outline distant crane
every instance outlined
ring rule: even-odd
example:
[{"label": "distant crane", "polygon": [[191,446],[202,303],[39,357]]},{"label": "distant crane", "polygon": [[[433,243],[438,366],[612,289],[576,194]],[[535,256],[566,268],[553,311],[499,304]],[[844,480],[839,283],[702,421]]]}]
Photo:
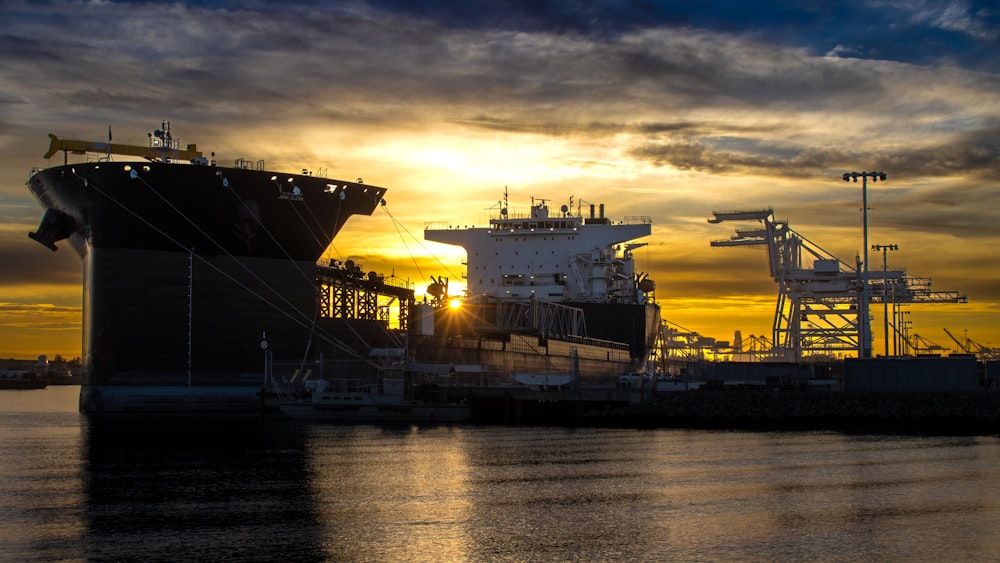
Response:
[{"label": "distant crane", "polygon": [[705,336],[661,318],[654,348],[654,361],[663,364],[676,360],[697,361],[706,360],[710,354],[716,360],[719,355],[728,356],[735,352],[733,345],[729,342]]},{"label": "distant crane", "polygon": [[946,328],[943,328],[944,332],[957,344],[961,352],[968,354],[972,353],[969,348],[969,344],[967,338],[965,343],[959,341],[959,339]]},{"label": "distant crane", "polygon": [[979,344],[973,341],[966,335],[964,342],[959,340],[951,331],[943,327],[944,332],[955,342],[963,353],[976,355],[978,361],[984,361],[997,359],[1000,353],[997,349]]},{"label": "distant crane", "polygon": [[922,351],[929,353],[935,353],[945,350],[946,348],[933,342],[926,338],[925,338],[918,334],[914,333],[912,338],[909,340],[908,345],[913,351],[915,355],[920,355]]},{"label": "distant crane", "polygon": [[762,361],[762,359],[767,359],[773,351],[773,346],[772,344],[765,335],[751,335],[748,337],[749,341],[747,352],[750,355],[751,361]]},{"label": "distant crane", "polygon": [[757,221],[759,226],[752,229],[738,229],[729,239],[710,242],[712,247],[751,246],[765,246],[768,250],[770,273],[779,286],[772,331],[772,359],[784,361],[800,361],[804,354],[845,353],[858,350],[862,334],[871,334],[861,326],[870,326],[870,319],[859,314],[862,299],[866,293],[874,304],[891,298],[894,310],[901,303],[964,303],[968,298],[955,292],[932,291],[930,278],[911,278],[902,270],[885,271],[882,279],[870,284],[869,291],[864,293],[860,257],[853,265],[846,263],[790,228],[788,222],[775,220],[773,208],[747,211],[715,211],[708,222],[713,224],[725,221]]}]

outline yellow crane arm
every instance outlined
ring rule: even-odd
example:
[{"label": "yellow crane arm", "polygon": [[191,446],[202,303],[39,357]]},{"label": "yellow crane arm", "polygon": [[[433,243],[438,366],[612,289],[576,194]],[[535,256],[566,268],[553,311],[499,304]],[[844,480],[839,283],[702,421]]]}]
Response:
[{"label": "yellow crane arm", "polygon": [[121,144],[95,142],[78,140],[61,139],[55,135],[50,133],[50,147],[43,157],[49,159],[59,151],[76,154],[97,153],[104,153],[137,156],[152,160],[158,160],[165,157],[178,160],[189,160],[202,157],[202,153],[198,151],[195,144],[189,144],[186,149],[174,149],[158,147],[149,147]]}]

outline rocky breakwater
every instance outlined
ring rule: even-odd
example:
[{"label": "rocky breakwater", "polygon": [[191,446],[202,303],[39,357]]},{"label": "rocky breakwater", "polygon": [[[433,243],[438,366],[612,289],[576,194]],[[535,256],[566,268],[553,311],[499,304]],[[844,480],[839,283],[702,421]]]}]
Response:
[{"label": "rocky breakwater", "polygon": [[660,393],[644,403],[583,413],[572,420],[574,424],[592,426],[719,428],[834,429],[879,429],[953,432],[1000,433],[1000,391],[909,393],[862,393],[743,389],[727,389]]}]

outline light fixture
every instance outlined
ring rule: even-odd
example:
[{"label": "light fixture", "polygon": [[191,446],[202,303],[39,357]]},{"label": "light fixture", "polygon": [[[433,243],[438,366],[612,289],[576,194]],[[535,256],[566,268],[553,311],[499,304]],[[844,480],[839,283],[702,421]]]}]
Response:
[{"label": "light fixture", "polygon": [[871,357],[871,328],[868,313],[870,298],[868,253],[869,249],[868,238],[868,216],[867,183],[868,178],[872,178],[873,182],[879,179],[886,181],[887,175],[883,172],[874,172],[862,171],[861,173],[855,172],[845,172],[842,176],[844,181],[852,180],[856,183],[859,177],[862,178],[863,244],[864,255],[863,268],[863,277],[858,315],[858,358],[867,358]]}]

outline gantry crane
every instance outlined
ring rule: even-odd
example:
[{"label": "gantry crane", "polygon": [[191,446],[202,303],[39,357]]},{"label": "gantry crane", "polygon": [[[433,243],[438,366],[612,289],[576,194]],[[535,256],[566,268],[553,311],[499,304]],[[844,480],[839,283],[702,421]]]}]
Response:
[{"label": "gantry crane", "polygon": [[[790,228],[788,222],[775,220],[773,208],[747,211],[715,211],[709,223],[719,223],[726,221],[758,221],[758,228],[738,229],[729,239],[710,242],[712,247],[749,246],[765,246],[768,250],[770,273],[779,286],[772,331],[772,359],[782,361],[800,361],[805,354],[844,353],[857,350],[863,321],[870,326],[870,319],[860,318],[859,313],[863,287],[860,258],[856,258],[853,265],[846,263]],[[869,281],[870,303],[885,303],[887,299],[893,304],[894,314],[897,306],[904,303],[965,303],[967,298],[955,292],[932,291],[930,278],[909,278],[903,270],[885,270],[881,279]]]},{"label": "gantry crane", "polygon": [[906,345],[915,355],[928,354],[936,354],[946,349],[946,348],[918,334],[914,333],[912,337],[906,339]]},{"label": "gantry crane", "polygon": [[968,354],[974,354],[978,361],[984,362],[988,360],[996,360],[1000,355],[1000,351],[991,347],[982,345],[970,339],[966,335],[964,342],[959,340],[951,331],[943,327],[944,332],[958,345],[961,352]]}]

